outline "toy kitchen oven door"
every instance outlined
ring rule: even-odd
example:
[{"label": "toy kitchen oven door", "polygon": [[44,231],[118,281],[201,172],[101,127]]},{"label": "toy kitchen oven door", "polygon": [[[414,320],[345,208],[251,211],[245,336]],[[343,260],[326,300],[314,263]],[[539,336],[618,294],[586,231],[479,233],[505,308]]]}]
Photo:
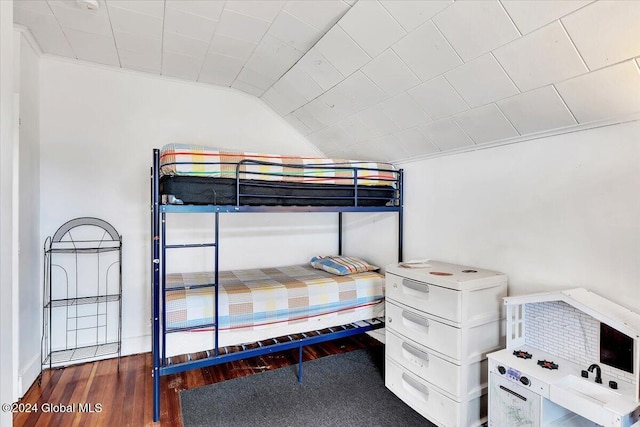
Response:
[{"label": "toy kitchen oven door", "polygon": [[535,389],[525,387],[519,384],[520,380],[529,383],[529,379],[518,372],[509,368],[502,368],[506,370],[503,377],[498,374],[493,372],[490,373],[491,379],[489,382],[491,389],[489,392],[489,405],[490,409],[489,414],[489,426],[494,427],[506,427],[510,426],[527,427],[538,427],[542,424],[540,418],[541,410],[542,396],[535,393]]}]

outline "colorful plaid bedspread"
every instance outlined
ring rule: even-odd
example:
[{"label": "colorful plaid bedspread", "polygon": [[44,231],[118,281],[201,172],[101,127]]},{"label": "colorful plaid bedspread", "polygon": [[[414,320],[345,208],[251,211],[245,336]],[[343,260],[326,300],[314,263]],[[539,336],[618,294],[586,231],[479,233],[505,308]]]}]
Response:
[{"label": "colorful plaid bedspread", "polygon": [[289,156],[232,151],[228,150],[221,151],[215,148],[198,145],[182,144],[168,144],[163,147],[160,154],[160,176],[167,175],[193,176],[219,178],[236,178],[236,168],[239,161],[246,160],[271,163],[270,164],[256,163],[242,164],[239,170],[241,179],[332,184],[353,185],[354,177],[357,176],[358,185],[393,185],[398,176],[394,166],[388,163],[383,163],[351,160]]},{"label": "colorful plaid bedspread", "polygon": [[[346,311],[381,302],[384,297],[384,276],[375,272],[368,272],[344,276],[338,276],[315,269],[307,265],[219,272],[219,330],[251,327],[255,329],[275,323],[305,321],[315,316]],[[215,310],[213,288],[198,288],[194,289],[167,291],[166,312],[167,329],[176,328],[195,328],[213,323]],[[168,274],[166,287],[187,286],[210,283],[214,281],[213,272]]]}]

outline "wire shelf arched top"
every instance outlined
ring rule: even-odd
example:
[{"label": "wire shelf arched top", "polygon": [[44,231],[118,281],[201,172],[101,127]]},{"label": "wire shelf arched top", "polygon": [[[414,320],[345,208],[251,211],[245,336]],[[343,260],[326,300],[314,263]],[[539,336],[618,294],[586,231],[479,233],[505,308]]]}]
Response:
[{"label": "wire shelf arched top", "polygon": [[65,223],[57,230],[52,239],[54,243],[62,242],[64,237],[74,228],[82,226],[92,226],[102,228],[110,237],[112,241],[120,241],[120,236],[115,228],[107,222],[101,219],[93,217],[79,217],[71,220]]}]

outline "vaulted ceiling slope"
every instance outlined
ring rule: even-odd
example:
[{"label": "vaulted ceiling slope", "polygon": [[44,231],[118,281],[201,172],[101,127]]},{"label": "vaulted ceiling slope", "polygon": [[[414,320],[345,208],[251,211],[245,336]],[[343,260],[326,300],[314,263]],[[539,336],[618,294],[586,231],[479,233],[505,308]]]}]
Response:
[{"label": "vaulted ceiling slope", "polygon": [[511,140],[523,136],[634,115],[640,112],[640,0],[478,0],[372,1],[327,0],[279,1],[97,0],[98,10],[90,11],[77,5],[88,0],[14,0],[15,21],[28,27],[45,53],[239,89],[262,99],[328,156],[396,161]]}]

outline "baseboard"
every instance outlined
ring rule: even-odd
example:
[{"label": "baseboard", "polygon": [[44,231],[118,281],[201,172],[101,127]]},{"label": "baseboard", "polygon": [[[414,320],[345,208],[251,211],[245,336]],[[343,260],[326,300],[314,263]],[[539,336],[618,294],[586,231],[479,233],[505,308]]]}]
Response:
[{"label": "baseboard", "polygon": [[122,343],[122,356],[144,353],[152,351],[151,340],[151,335],[143,335],[143,336],[123,338]]},{"label": "baseboard", "polygon": [[36,354],[26,363],[25,367],[19,370],[18,375],[17,383],[18,395],[21,399],[26,393],[34,382],[38,377],[41,371],[41,364],[40,354]]}]

